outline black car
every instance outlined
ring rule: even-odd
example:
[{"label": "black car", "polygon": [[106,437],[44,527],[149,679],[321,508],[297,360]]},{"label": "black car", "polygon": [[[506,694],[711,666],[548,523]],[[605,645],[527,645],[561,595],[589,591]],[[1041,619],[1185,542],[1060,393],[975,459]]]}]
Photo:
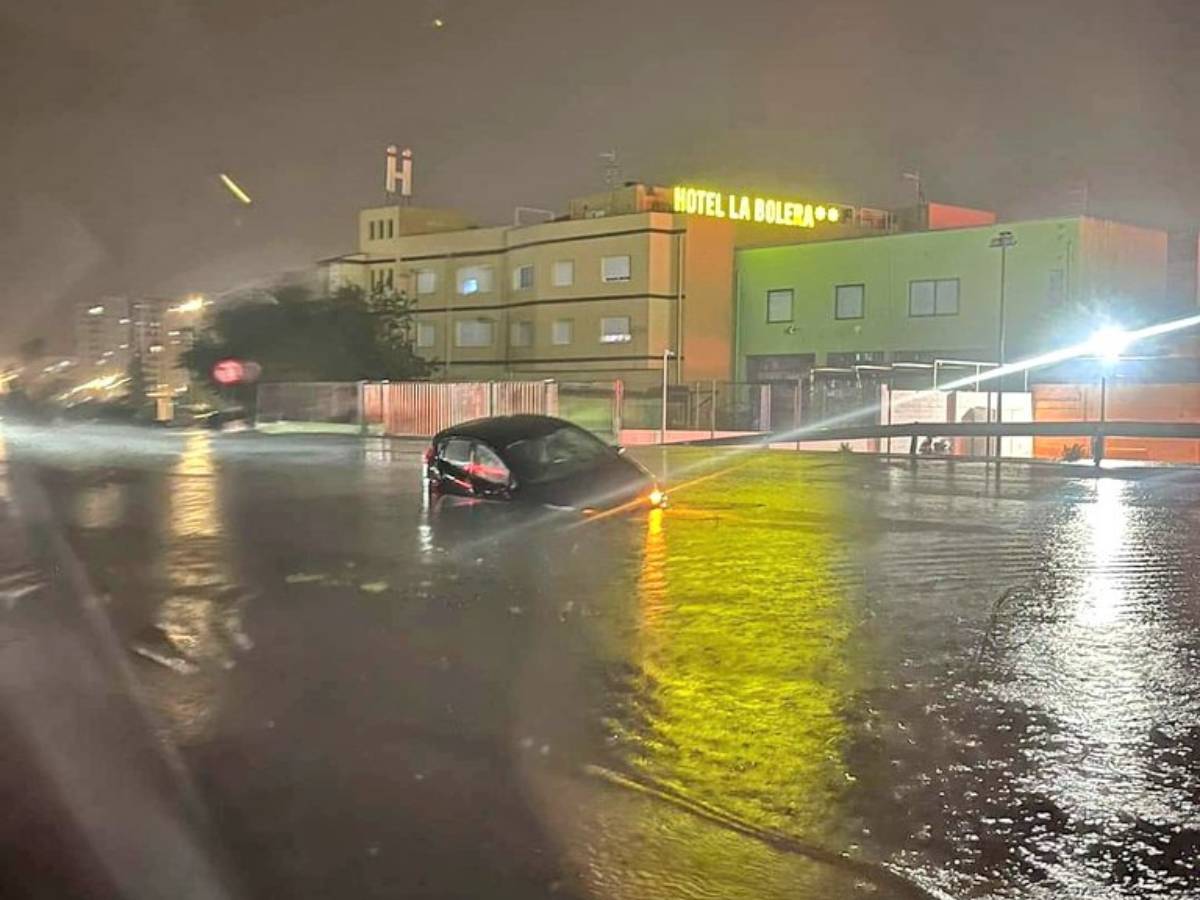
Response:
[{"label": "black car", "polygon": [[432,492],[495,500],[517,500],[588,511],[623,506],[665,506],[666,497],[645,468],[585,430],[565,420],[539,415],[513,415],[472,420],[444,430],[435,436],[425,455],[425,476]]}]

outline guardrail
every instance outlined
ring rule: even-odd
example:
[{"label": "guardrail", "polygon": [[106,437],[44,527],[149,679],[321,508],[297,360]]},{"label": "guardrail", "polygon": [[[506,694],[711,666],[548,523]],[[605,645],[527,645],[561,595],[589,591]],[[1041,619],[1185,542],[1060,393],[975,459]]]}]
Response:
[{"label": "guardrail", "polygon": [[1080,437],[1093,441],[1092,456],[1097,462],[1103,457],[1103,443],[1106,438],[1136,438],[1200,440],[1200,423],[1183,422],[1085,421],[1056,421],[1052,422],[1019,422],[987,423],[965,422],[918,422],[872,425],[855,425],[801,428],[791,431],[688,441],[691,446],[740,446],[842,442],[868,439],[910,438],[909,455],[917,456],[920,439],[951,438],[1049,437],[1054,438]]}]

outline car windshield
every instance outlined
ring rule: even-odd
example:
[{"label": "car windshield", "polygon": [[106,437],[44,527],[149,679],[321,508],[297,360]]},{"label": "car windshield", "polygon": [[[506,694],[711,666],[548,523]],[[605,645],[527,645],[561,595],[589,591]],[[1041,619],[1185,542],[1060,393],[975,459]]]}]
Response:
[{"label": "car windshield", "polygon": [[611,450],[599,440],[578,428],[563,426],[545,435],[516,441],[508,446],[508,457],[518,478],[524,483],[542,483],[557,480],[585,471],[612,454]]}]

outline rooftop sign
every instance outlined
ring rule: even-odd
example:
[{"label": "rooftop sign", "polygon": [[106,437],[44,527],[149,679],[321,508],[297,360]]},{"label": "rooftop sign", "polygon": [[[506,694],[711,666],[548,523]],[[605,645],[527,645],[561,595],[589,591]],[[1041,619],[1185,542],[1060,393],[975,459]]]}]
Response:
[{"label": "rooftop sign", "polygon": [[725,193],[677,185],[673,190],[673,212],[717,218],[811,229],[823,222],[838,223],[841,218],[841,207],[818,205],[791,200],[753,195]]}]

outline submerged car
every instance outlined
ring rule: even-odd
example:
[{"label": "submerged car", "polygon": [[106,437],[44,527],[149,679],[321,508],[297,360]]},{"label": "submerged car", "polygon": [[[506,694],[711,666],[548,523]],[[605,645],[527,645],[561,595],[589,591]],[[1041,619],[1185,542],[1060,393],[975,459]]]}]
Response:
[{"label": "submerged car", "polygon": [[626,506],[665,506],[666,498],[649,471],[581,427],[561,419],[539,415],[512,415],[472,420],[437,433],[425,455],[425,476],[431,492],[500,501],[519,501],[589,511]]}]

